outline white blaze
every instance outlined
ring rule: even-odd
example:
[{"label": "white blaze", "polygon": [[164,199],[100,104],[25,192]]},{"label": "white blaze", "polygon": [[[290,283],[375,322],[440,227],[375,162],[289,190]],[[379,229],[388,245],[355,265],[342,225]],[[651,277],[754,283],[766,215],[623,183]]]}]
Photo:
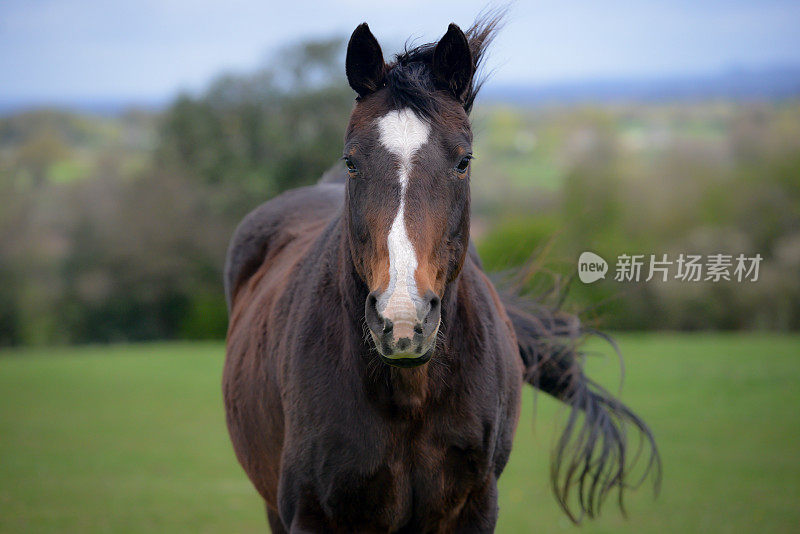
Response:
[{"label": "white blaze", "polygon": [[390,265],[390,277],[389,286],[378,302],[378,311],[393,322],[395,338],[406,337],[413,337],[413,328],[417,320],[416,305],[421,299],[418,293],[414,276],[417,266],[417,261],[414,248],[407,234],[405,222],[405,199],[414,153],[428,141],[431,126],[421,119],[409,108],[389,112],[378,120],[380,135],[380,141],[387,150],[398,157],[401,194],[398,211],[394,219],[387,239]]}]

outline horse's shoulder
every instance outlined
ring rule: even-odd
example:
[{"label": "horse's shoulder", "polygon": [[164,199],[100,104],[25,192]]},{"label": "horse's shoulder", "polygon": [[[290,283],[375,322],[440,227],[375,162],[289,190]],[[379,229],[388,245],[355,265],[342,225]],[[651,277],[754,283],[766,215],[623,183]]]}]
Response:
[{"label": "horse's shoulder", "polygon": [[478,269],[478,270],[483,271],[483,263],[479,254],[478,253],[478,247],[475,246],[475,243],[471,238],[467,247],[467,261],[471,261]]},{"label": "horse's shoulder", "polygon": [[491,306],[488,307],[479,307],[480,313],[493,315],[507,330],[508,336],[515,344],[516,338],[513,326],[500,293],[483,267],[474,244],[471,241],[462,271],[469,281],[469,288],[466,295],[461,297],[472,298]]},{"label": "horse's shoulder", "polygon": [[462,279],[466,278],[468,281],[470,295],[466,297],[471,298],[489,299],[495,303],[501,310],[503,307],[493,283],[484,270],[482,263],[474,243],[470,241],[467,254],[462,269]]},{"label": "horse's shoulder", "polygon": [[342,202],[344,189],[340,184],[323,183],[316,185],[290,190],[262,204],[245,216],[234,231],[227,251],[224,274],[225,295],[229,310],[236,290],[258,270],[271,248],[321,220],[327,220],[339,212]]}]

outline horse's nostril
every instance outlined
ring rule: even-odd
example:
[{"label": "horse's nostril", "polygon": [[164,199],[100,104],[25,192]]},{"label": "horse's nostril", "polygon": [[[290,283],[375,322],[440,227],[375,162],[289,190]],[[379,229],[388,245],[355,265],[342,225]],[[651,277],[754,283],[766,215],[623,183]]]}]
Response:
[{"label": "horse's nostril", "polygon": [[420,324],[418,324],[414,326],[414,330],[415,334],[421,335],[423,332],[422,325]]},{"label": "horse's nostril", "polygon": [[393,328],[393,324],[390,320],[386,319],[384,319],[383,332],[385,334],[387,334],[391,332]]}]

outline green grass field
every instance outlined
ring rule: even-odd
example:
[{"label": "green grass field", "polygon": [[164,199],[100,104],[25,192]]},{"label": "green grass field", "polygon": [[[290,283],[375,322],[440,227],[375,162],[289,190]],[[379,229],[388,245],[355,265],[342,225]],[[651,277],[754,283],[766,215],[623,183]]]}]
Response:
[{"label": "green grass field", "polygon": [[[263,532],[266,528],[262,504],[235,460],[224,426],[220,389],[222,345],[189,343],[7,351],[0,354],[0,532]],[[657,500],[644,488],[629,498],[627,521],[609,501],[600,519],[583,524],[582,533],[798,532],[800,522],[800,336],[745,335],[658,335],[619,335],[627,366],[622,398],[651,424],[662,450],[665,482]],[[510,463],[502,477],[499,532],[577,532],[558,509],[548,486],[548,459],[558,422],[564,421],[565,411],[543,394],[536,397],[536,418],[532,416],[534,396],[529,391]],[[590,357],[590,371],[612,387],[620,377],[614,357]]]}]

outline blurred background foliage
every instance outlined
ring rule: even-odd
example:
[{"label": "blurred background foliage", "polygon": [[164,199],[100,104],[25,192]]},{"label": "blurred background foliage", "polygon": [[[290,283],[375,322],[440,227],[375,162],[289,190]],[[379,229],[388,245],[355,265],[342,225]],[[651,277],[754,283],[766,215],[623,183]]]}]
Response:
[{"label": "blurred background foliage", "polygon": [[[255,73],[220,75],[202,94],[180,96],[163,111],[132,110],[115,116],[42,109],[0,117],[0,345],[71,343],[132,340],[222,338],[227,325],[221,273],[228,239],[241,217],[260,203],[289,188],[314,183],[340,156],[343,132],[354,98],[341,73],[342,40],[306,42],[289,48]],[[800,100],[765,101],[720,100],[589,105],[516,106],[481,104],[474,111],[473,234],[486,265],[494,271],[522,265],[536,270],[528,283],[539,293],[554,285],[568,293],[565,306],[608,329],[800,329]],[[620,254],[720,253],[764,256],[757,283],[679,283],[622,284],[613,282],[613,260]],[[606,280],[589,286],[572,281],[578,255],[584,250],[592,250],[610,261],[612,271]]]}]

